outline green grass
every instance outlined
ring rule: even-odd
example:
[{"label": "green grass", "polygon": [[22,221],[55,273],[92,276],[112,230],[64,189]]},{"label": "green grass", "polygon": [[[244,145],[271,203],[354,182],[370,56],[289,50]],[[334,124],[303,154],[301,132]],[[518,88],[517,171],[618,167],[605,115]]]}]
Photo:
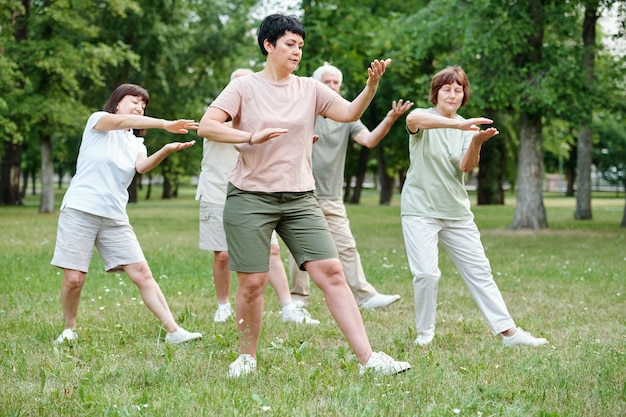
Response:
[{"label": "green grass", "polygon": [[362,205],[347,207],[369,282],[382,292],[402,294],[402,300],[390,308],[376,312],[364,311],[363,316],[373,348],[413,363],[408,373],[392,377],[358,376],[356,360],[326,308],[320,290],[314,289],[308,310],[323,323],[315,328],[282,323],[277,299],[268,287],[257,374],[233,381],[225,377],[228,364],[238,356],[238,342],[234,323],[214,324],[215,295],[211,275],[211,256],[197,248],[197,207],[192,190],[183,190],[179,199],[142,201],[129,207],[130,217],[153,271],[177,319],[186,329],[204,332],[203,340],[182,346],[165,345],[158,321],[141,302],[136,287],[123,275],[102,273],[102,262],[95,253],[78,312],[80,342],[70,346],[55,347],[52,342],[64,326],[59,303],[60,272],[49,264],[54,246],[57,215],[38,215],[36,198],[29,198],[25,207],[0,207],[0,346],[1,416],[520,416],[621,416],[626,414],[626,229],[620,228],[624,198],[594,197],[592,221],[573,221],[575,200],[556,196],[545,196],[550,228],[544,231],[512,231],[507,228],[513,218],[514,202],[510,196],[505,206],[473,207],[496,280],[518,325],[549,340],[549,347],[537,349],[507,349],[491,333],[448,257],[443,255],[436,338],[429,348],[416,348],[411,278],[403,245],[397,196],[391,207],[377,207],[376,196],[367,192]]}]

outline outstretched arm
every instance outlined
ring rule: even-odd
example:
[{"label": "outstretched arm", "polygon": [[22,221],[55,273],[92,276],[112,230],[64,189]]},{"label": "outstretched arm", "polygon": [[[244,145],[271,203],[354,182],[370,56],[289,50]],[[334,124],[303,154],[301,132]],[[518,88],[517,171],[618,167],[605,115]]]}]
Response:
[{"label": "outstretched arm", "polygon": [[137,157],[135,168],[138,173],[143,174],[148,172],[157,166],[168,156],[173,153],[190,147],[195,144],[195,140],[185,142],[174,142],[166,144],[160,149],[148,157],[144,152]]},{"label": "outstretched arm", "polygon": [[494,123],[491,119],[485,118],[473,118],[462,120],[451,118],[425,111],[421,109],[417,109],[408,114],[406,120],[407,128],[409,132],[414,133],[422,129],[447,128],[453,128],[463,130],[480,131],[479,127],[475,125]]},{"label": "outstretched arm", "polygon": [[363,129],[354,137],[354,141],[370,149],[375,147],[388,133],[392,125],[396,122],[398,118],[413,106],[413,102],[407,101],[403,103],[403,99],[399,99],[397,104],[395,100],[392,103],[392,108],[374,130],[370,132],[368,129]]},{"label": "outstretched arm", "polygon": [[102,116],[94,126],[93,129],[106,131],[110,130],[131,129],[145,129],[158,128],[166,130],[171,133],[182,134],[187,134],[189,130],[194,130],[198,128],[198,123],[193,120],[187,120],[183,119],[175,120],[168,120],[155,118],[147,116],[130,114],[117,114],[109,113]]},{"label": "outstretched arm", "polygon": [[459,167],[463,172],[467,173],[473,170],[478,165],[480,158],[480,151],[483,143],[499,133],[496,128],[488,128],[480,131],[474,135],[471,143],[468,149],[459,162]]},{"label": "outstretched arm", "polygon": [[339,95],[332,103],[324,116],[339,122],[350,122],[358,120],[371,102],[377,90],[379,82],[387,67],[391,63],[391,59],[387,59],[383,61],[374,60],[368,69],[368,77],[365,88],[353,101],[348,101]]},{"label": "outstretched arm", "polygon": [[251,145],[263,143],[270,139],[281,135],[287,133],[288,129],[274,128],[269,128],[256,132],[247,132],[230,127],[226,122],[229,117],[227,113],[220,109],[212,107],[209,107],[202,118],[199,125],[198,132],[199,136],[213,141],[236,144],[242,144],[247,143]]}]

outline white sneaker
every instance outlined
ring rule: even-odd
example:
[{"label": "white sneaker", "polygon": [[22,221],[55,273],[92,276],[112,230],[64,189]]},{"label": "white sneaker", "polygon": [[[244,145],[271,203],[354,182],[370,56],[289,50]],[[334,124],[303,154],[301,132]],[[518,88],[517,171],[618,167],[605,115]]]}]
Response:
[{"label": "white sneaker", "polygon": [[63,343],[67,341],[69,342],[77,340],[78,337],[76,331],[71,329],[64,329],[63,331],[57,339],[55,339],[54,344],[58,345]]},{"label": "white sneaker", "polygon": [[418,336],[415,340],[414,344],[421,346],[425,346],[429,345],[432,341],[434,337],[434,333],[422,333],[418,335]]},{"label": "white sneaker", "polygon": [[229,365],[229,369],[227,375],[230,378],[234,378],[242,376],[256,371],[257,362],[255,358],[248,354],[241,354],[234,362]]},{"label": "white sneaker", "polygon": [[525,331],[521,328],[517,328],[517,332],[511,336],[503,336],[503,344],[508,347],[523,346],[521,345],[537,347],[547,344],[549,342],[544,338],[537,338],[533,336],[529,333]]},{"label": "white sneaker", "polygon": [[384,375],[390,375],[404,372],[411,368],[410,362],[395,361],[394,359],[382,352],[373,352],[369,360],[365,365],[359,364],[359,374],[362,375],[368,372],[372,372]]},{"label": "white sneaker", "polygon": [[359,306],[361,309],[368,310],[372,310],[385,307],[390,305],[398,300],[402,297],[399,295],[394,295],[376,294],[368,300]]},{"label": "white sneaker", "polygon": [[175,344],[183,343],[189,341],[202,338],[202,334],[197,332],[188,332],[180,326],[177,331],[172,333],[167,333],[165,340],[166,343]]},{"label": "white sneaker", "polygon": [[233,311],[230,305],[231,304],[223,304],[225,305],[218,304],[218,307],[214,315],[214,322],[221,323],[226,322],[229,317],[233,314]]},{"label": "white sneaker", "polygon": [[307,324],[316,325],[320,324],[320,321],[313,319],[310,314],[305,308],[293,303],[282,308],[282,317],[284,322],[293,322],[301,324]]}]

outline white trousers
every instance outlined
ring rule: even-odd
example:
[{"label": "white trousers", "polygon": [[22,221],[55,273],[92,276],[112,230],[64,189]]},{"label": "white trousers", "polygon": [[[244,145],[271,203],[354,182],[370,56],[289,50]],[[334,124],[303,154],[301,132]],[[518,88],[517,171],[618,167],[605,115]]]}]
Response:
[{"label": "white trousers", "polygon": [[477,226],[473,220],[445,220],[413,216],[402,216],[402,227],[410,270],[413,276],[414,298],[416,317],[416,329],[419,334],[434,334],[438,291],[438,283],[441,277],[441,272],[438,266],[439,255],[438,244],[440,242],[451,258],[474,299],[485,318],[493,334],[498,334],[515,326],[498,287],[493,278],[489,261],[486,256]]}]

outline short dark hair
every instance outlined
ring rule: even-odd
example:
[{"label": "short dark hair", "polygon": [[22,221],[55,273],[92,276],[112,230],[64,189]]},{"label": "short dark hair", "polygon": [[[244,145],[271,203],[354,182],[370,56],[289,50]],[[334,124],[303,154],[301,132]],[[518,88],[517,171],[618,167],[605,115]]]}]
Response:
[{"label": "short dark hair", "polygon": [[[149,100],[149,93],[143,88],[134,84],[122,84],[115,89],[108,100],[103,111],[115,114],[119,102],[127,95],[138,97],[145,103],[145,107],[147,107]],[[135,136],[141,136],[145,133],[145,129],[134,129]]]},{"label": "short dark hair", "polygon": [[258,43],[262,54],[266,56],[268,53],[264,46],[264,41],[268,40],[271,44],[275,46],[278,39],[288,32],[290,32],[301,36],[304,41],[305,37],[305,29],[303,23],[297,16],[293,15],[288,16],[281,14],[272,14],[264,18],[260,26],[258,34]]},{"label": "short dark hair", "polygon": [[431,84],[430,96],[429,97],[431,103],[437,105],[437,99],[439,90],[445,85],[451,84],[456,82],[463,88],[464,96],[462,102],[461,107],[465,105],[469,101],[470,93],[470,88],[469,81],[465,72],[460,66],[449,66],[436,74],[433,78]]}]

